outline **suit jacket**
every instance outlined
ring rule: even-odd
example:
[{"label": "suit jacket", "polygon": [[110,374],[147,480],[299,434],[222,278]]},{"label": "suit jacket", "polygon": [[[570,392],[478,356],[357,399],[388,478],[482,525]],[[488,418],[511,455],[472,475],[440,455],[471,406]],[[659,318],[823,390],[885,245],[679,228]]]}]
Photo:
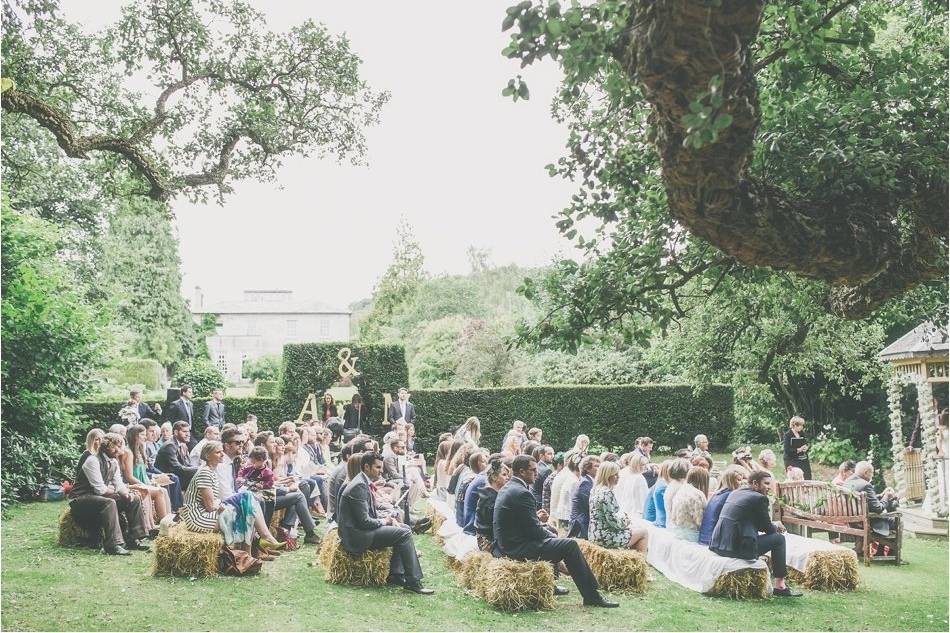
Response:
[{"label": "suit jacket", "polygon": [[187,421],[190,425],[193,424],[193,417],[192,413],[193,407],[192,402],[181,398],[179,398],[170,405],[167,412],[167,420],[173,423],[182,420]]},{"label": "suit jacket", "polygon": [[538,475],[532,487],[532,491],[536,499],[538,509],[542,508],[543,487],[547,478],[553,471],[553,467],[545,462],[538,462]]},{"label": "suit jacket", "polygon": [[386,456],[383,460],[383,478],[388,481],[398,479],[402,480],[402,474],[399,465],[398,456],[393,453]]},{"label": "suit jacket", "polygon": [[211,425],[221,427],[225,421],[225,406],[224,402],[215,402],[214,400],[210,400],[205,405],[203,418],[206,426]]},{"label": "suit jacket", "polygon": [[413,423],[415,418],[415,412],[414,405],[410,402],[406,400],[406,408],[405,417],[400,410],[400,402],[397,400],[390,405],[388,416],[390,421],[394,422],[404,417],[406,422],[409,423]]},{"label": "suit jacket", "polygon": [[513,477],[498,494],[495,504],[493,519],[493,529],[496,553],[511,558],[521,560],[536,560],[540,554],[543,542],[552,537],[542,526],[538,518],[535,498],[525,483],[520,478]]},{"label": "suit jacket", "polygon": [[[892,510],[896,504],[896,500],[886,504],[879,498],[874,487],[871,482],[864,479],[855,474],[843,483],[843,487],[865,495],[868,511],[870,513],[884,513]],[[874,532],[882,536],[886,536],[890,533],[891,527],[891,522],[886,518],[871,519],[872,528]]]},{"label": "suit jacket", "polygon": [[359,410],[352,404],[345,405],[343,416],[343,429],[362,429],[363,425],[367,422],[369,412],[365,404],[361,406]]},{"label": "suit jacket", "polygon": [[198,469],[191,466],[189,460],[182,460],[180,455],[177,441],[173,440],[163,445],[159,450],[155,459],[155,467],[165,473],[173,473],[179,477],[183,490],[186,490],[192,478]]},{"label": "suit jacket", "polygon": [[337,512],[338,533],[344,550],[351,553],[359,554],[368,550],[373,541],[373,532],[384,526],[385,522],[378,518],[370,487],[370,483],[365,473],[361,473],[346,485],[340,496]]},{"label": "suit jacket", "polygon": [[151,406],[150,406],[144,402],[140,402],[138,405],[138,411],[140,418],[146,418],[158,421],[160,417],[158,413],[153,410]]},{"label": "suit jacket", "polygon": [[581,478],[577,489],[572,498],[572,503],[570,525],[568,537],[587,539],[590,519],[590,496],[593,485],[593,480],[589,475]]},{"label": "suit jacket", "polygon": [[724,504],[718,521],[713,531],[709,545],[709,549],[723,556],[748,560],[752,560],[758,557],[757,538],[759,532],[774,533],[777,529],[771,521],[767,496],[747,488],[741,488],[730,493]]}]

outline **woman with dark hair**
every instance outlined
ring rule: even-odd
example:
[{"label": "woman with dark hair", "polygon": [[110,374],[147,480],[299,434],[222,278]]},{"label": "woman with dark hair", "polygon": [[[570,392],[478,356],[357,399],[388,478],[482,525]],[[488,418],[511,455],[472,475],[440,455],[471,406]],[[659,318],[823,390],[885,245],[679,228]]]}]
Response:
[{"label": "woman with dark hair", "polygon": [[343,422],[343,431],[344,441],[348,441],[360,433],[362,429],[362,424],[367,421],[368,411],[363,403],[361,394],[357,393],[352,396],[351,402],[344,407]]},{"label": "woman with dark hair", "polygon": [[475,512],[474,525],[478,546],[481,551],[491,552],[494,541],[493,526],[493,515],[498,493],[510,479],[511,473],[510,469],[501,457],[496,457],[489,462],[487,472],[487,483],[479,490]]},{"label": "woman with dark hair", "polygon": [[[145,435],[145,427],[134,423],[127,431],[127,440],[118,457],[121,476],[127,485],[142,496],[146,529],[150,531],[171,511],[171,504],[168,493],[162,486],[172,483],[167,475],[154,475],[154,479],[148,475],[144,453]],[[144,503],[147,497],[150,503]]]},{"label": "woman with dark hair", "polygon": [[325,422],[331,418],[338,417],[338,410],[333,397],[331,393],[328,391],[324,393],[321,405],[321,419]]}]

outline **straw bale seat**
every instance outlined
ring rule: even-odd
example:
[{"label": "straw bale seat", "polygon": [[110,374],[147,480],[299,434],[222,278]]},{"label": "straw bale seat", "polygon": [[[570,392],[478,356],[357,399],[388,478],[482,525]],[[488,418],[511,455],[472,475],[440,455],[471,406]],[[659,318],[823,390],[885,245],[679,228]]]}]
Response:
[{"label": "straw bale seat", "polygon": [[555,605],[554,598],[555,576],[551,563],[543,561],[519,561],[503,558],[492,558],[480,562],[480,570],[474,578],[475,593],[495,608],[505,611],[544,610],[553,609]]},{"label": "straw bale seat", "polygon": [[350,554],[342,548],[340,539],[336,529],[331,529],[325,536],[319,550],[319,561],[324,570],[324,576],[326,581],[332,584],[362,586],[380,586],[385,585],[389,574],[390,564],[393,548],[385,548],[377,550],[369,550],[359,555]]},{"label": "straw bale seat", "polygon": [[646,559],[643,554],[635,550],[623,549],[607,549],[588,540],[578,539],[577,543],[602,589],[609,591],[625,590],[641,593],[645,592],[647,585],[648,567]]},{"label": "straw bale seat", "polygon": [[71,514],[71,509],[67,506],[59,519],[59,525],[58,542],[60,546],[67,547],[72,547],[90,545],[95,537],[77,524],[74,520]]},{"label": "straw bale seat", "polygon": [[771,593],[771,585],[767,568],[756,569],[748,568],[733,571],[718,577],[712,588],[706,594],[717,597],[723,597],[735,599],[764,599],[769,597]]},{"label": "straw bale seat", "polygon": [[154,556],[153,575],[160,576],[193,577],[198,578],[218,575],[218,559],[222,548],[225,544],[222,535],[216,532],[202,533],[189,530],[184,524],[179,523],[169,529],[167,533],[156,538],[154,545]]}]

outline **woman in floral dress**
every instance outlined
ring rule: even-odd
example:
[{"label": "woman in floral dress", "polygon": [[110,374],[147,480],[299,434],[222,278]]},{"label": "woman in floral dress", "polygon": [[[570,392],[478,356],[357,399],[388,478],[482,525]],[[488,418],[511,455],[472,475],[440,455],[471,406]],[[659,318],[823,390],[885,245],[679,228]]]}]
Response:
[{"label": "woman in floral dress", "polygon": [[635,549],[643,553],[647,551],[648,534],[646,528],[632,528],[628,515],[621,509],[613,490],[619,479],[619,466],[613,462],[603,462],[600,466],[590,498],[590,514],[589,537],[591,541],[608,549]]}]

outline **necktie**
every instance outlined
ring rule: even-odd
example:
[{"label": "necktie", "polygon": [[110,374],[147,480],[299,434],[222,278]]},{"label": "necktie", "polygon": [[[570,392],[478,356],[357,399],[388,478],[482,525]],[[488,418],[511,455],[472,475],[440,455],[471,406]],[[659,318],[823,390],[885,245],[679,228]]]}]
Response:
[{"label": "necktie", "polygon": [[179,443],[179,454],[182,461],[186,463],[190,461],[189,452],[188,454],[187,445],[183,443]]}]

